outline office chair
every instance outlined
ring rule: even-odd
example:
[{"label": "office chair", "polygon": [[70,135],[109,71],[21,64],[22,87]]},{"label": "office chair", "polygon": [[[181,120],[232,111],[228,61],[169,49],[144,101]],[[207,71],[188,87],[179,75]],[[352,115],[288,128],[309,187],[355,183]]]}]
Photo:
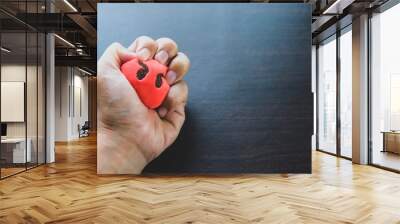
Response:
[{"label": "office chair", "polygon": [[90,124],[89,126],[89,121],[85,121],[85,122],[80,128],[80,125],[78,125],[79,133],[79,138],[82,137],[87,137],[89,134]]}]

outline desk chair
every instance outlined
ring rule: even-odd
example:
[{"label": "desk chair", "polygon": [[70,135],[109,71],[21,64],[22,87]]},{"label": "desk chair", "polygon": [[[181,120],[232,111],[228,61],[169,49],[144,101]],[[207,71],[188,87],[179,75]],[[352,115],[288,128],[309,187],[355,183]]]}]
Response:
[{"label": "desk chair", "polygon": [[78,125],[79,138],[83,137],[87,137],[89,134],[90,124],[89,126],[89,121],[85,121],[85,122],[82,126],[81,128],[79,124]]}]

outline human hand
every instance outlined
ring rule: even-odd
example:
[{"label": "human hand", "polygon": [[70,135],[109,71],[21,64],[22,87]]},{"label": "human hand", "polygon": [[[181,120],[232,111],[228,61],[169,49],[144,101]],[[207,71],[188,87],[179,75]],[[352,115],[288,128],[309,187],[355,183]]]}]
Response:
[{"label": "human hand", "polygon": [[[97,80],[98,96],[97,169],[98,174],[139,174],[148,163],[158,156],[170,145],[175,141],[185,120],[185,106],[188,95],[188,88],[186,82],[182,79],[189,69],[190,63],[188,57],[184,54],[178,51],[177,43],[168,38],[161,38],[155,41],[148,36],[142,36],[136,39],[127,49],[117,43],[110,45],[98,61],[98,76]],[[135,90],[121,72],[120,66],[134,57],[138,57],[143,60],[154,59],[163,64],[168,66],[168,72],[166,78],[171,87],[163,104],[156,110],[149,109],[140,100]]]}]

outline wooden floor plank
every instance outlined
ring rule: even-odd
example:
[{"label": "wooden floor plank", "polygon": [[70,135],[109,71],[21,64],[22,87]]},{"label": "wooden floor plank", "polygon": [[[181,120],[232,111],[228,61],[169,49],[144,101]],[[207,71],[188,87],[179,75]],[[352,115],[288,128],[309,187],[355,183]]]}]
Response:
[{"label": "wooden floor plank", "polygon": [[42,166],[0,181],[0,223],[212,223],[400,223],[400,175],[369,166],[354,165],[349,161],[318,152],[313,152],[313,174],[309,175],[278,174],[270,175],[236,175],[214,176],[207,175],[199,176],[159,176],[155,175],[141,176],[97,176],[96,171],[96,140],[94,136],[56,146],[56,163]]}]

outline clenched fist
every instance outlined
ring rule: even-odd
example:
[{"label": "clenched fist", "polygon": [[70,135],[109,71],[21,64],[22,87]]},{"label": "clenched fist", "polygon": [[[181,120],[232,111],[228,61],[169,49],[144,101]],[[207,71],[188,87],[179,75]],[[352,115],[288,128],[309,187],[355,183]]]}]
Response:
[{"label": "clenched fist", "polygon": [[[170,145],[175,141],[185,120],[185,106],[188,95],[188,88],[183,78],[189,69],[190,63],[186,55],[178,51],[177,43],[168,38],[162,38],[155,40],[145,36],[138,37],[127,49],[117,43],[110,45],[98,61],[98,77],[97,81],[98,95],[98,122],[97,155],[97,174],[139,174],[148,163],[158,156]],[[154,110],[147,107],[140,100],[137,93],[122,73],[120,68],[123,63],[136,57],[144,61],[154,59],[168,67],[168,71],[165,77],[170,87],[168,94],[162,105]]]}]

